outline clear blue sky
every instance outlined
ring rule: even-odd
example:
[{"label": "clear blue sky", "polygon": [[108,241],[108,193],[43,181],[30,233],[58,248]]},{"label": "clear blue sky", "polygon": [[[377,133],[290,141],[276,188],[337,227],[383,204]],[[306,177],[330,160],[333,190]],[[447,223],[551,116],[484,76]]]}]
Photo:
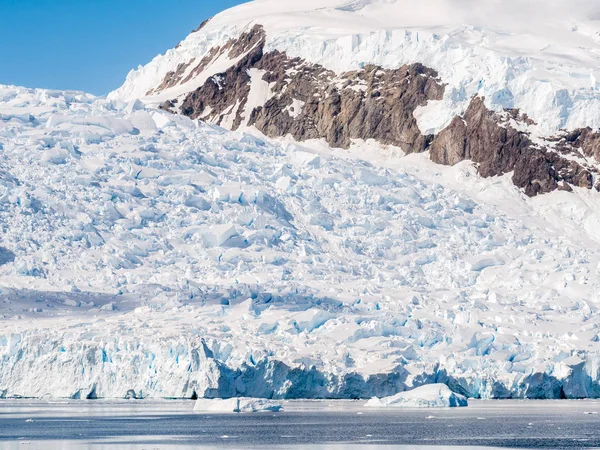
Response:
[{"label": "clear blue sky", "polygon": [[105,94],[121,85],[130,69],[146,63],[159,54],[174,46],[205,19],[244,0],[0,0],[0,83],[32,87],[82,90],[99,95]]}]

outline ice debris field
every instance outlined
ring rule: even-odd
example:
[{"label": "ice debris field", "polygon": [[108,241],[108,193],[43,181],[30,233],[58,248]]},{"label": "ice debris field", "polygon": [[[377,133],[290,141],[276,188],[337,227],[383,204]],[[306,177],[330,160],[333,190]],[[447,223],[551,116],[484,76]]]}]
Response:
[{"label": "ice debris field", "polygon": [[406,157],[360,143],[351,151],[327,150],[318,145],[271,141],[244,131],[232,132],[146,107],[139,102],[110,101],[81,93],[38,90],[1,86],[0,95],[0,396],[92,398],[155,397],[364,398],[392,396],[408,388],[438,381],[469,397],[600,397],[598,343],[599,322],[600,196],[592,191],[560,192],[529,200],[505,178],[481,180],[467,163],[453,168],[434,166],[423,154]]},{"label": "ice debris field", "polygon": [[280,412],[284,406],[281,402],[264,399],[242,398],[241,397],[226,399],[197,399],[193,410],[197,413],[220,413],[224,414],[233,413],[245,413],[268,412]]}]

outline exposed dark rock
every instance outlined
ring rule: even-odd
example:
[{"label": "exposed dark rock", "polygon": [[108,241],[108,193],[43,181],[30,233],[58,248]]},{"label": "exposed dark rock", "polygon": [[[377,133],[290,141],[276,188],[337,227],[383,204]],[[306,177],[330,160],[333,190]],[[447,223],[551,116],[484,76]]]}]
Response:
[{"label": "exposed dark rock", "polygon": [[[207,109],[213,122],[221,124],[227,114],[235,114],[232,129],[238,128],[242,122],[241,110],[243,111],[250,92],[250,77],[247,70],[252,68],[263,58],[264,32],[261,27],[255,27],[249,32],[242,35],[235,45],[230,42],[224,48],[219,50],[219,54],[228,50],[231,59],[242,57],[241,61],[226,72],[212,76],[199,88],[187,96],[182,103],[181,112],[192,118],[208,118],[203,115]],[[197,68],[200,72],[204,69]],[[201,65],[206,63],[201,61]]]},{"label": "exposed dark rock", "polygon": [[193,33],[198,32],[204,28],[212,19],[212,17],[209,17],[209,18],[202,22],[196,29],[191,32]]},{"label": "exposed dark rock", "polygon": [[533,143],[526,132],[515,130],[501,115],[488,109],[481,97],[474,97],[463,117],[455,117],[449,126],[436,136],[430,148],[431,159],[438,164],[453,165],[464,160],[471,160],[477,164],[479,173],[484,177],[491,177],[513,172],[513,182],[530,196],[551,192],[559,188],[568,190],[565,183],[590,189],[592,188],[593,179],[589,169],[575,161],[567,159],[548,147],[541,147]]},{"label": "exposed dark rock", "polygon": [[[442,99],[445,87],[439,82],[437,73],[419,64],[408,65],[392,70],[370,65],[361,70],[338,75],[334,72],[298,58],[290,58],[284,53],[276,51],[264,54],[265,35],[262,27],[256,26],[250,31],[204,58],[198,67],[198,74],[218,55],[228,50],[230,59],[242,58],[240,62],[225,72],[212,77],[183,101],[181,112],[193,118],[202,118],[221,124],[226,116],[233,114],[233,129],[239,127],[245,119],[263,133],[272,137],[290,134],[297,140],[324,138],[331,146],[349,148],[352,139],[375,139],[383,143],[401,146],[406,152],[420,152],[426,149],[433,136],[422,136],[413,114],[414,110],[428,101]],[[247,118],[242,117],[250,90],[250,68],[264,71],[263,80],[271,84],[272,98],[252,110]],[[294,104],[299,105],[300,111],[291,111]]]},{"label": "exposed dark rock", "polygon": [[212,48],[208,54],[184,77],[189,68],[196,62],[195,57],[188,62],[179,64],[176,70],[168,72],[159,86],[148,91],[146,95],[156,94],[172,87],[186,83],[198,76],[218,58],[226,53],[231,60],[235,59],[257,47],[260,47],[261,53],[264,45],[265,35],[263,28],[260,26],[255,26],[252,30],[243,34],[237,39],[231,40],[224,45]]},{"label": "exposed dark rock", "polygon": [[[323,138],[333,147],[349,148],[352,139],[374,139],[384,144],[400,146],[407,152],[420,152],[425,150],[432,137],[422,135],[413,114],[414,110],[428,101],[442,99],[445,87],[439,83],[437,73],[419,64],[408,65],[394,70],[384,70],[376,66],[366,66],[363,70],[345,73],[339,77],[319,66],[306,66],[302,60],[295,62],[305,68],[300,76],[284,79],[285,71],[279,76],[273,90],[278,94],[261,107],[254,109],[249,122],[268,136],[292,135],[297,140]],[[274,76],[272,58],[280,55],[268,55],[258,66]],[[294,117],[285,110],[299,100],[303,105],[302,111]]]},{"label": "exposed dark rock", "polygon": [[517,122],[526,123],[524,124],[531,125],[537,125],[527,114],[523,113],[518,109],[512,108],[508,108],[504,110],[508,115],[511,118]]},{"label": "exposed dark rock", "polygon": [[176,70],[168,72],[162,82],[158,87],[147,92],[147,95],[152,95],[153,93],[160,92],[166,89],[176,86],[182,82],[183,76],[188,68],[194,62],[194,59],[187,63],[183,63],[179,64]]},{"label": "exposed dark rock", "polygon": [[165,110],[169,112],[173,113],[172,107],[173,108],[174,108],[176,103],[176,101],[168,100],[163,103],[163,104],[159,106],[159,109]]},{"label": "exposed dark rock", "polygon": [[600,161],[600,132],[596,132],[589,128],[577,129],[563,134],[563,135],[549,139],[551,141],[556,142],[556,147],[560,152],[571,154],[569,153],[577,152],[586,157],[593,157],[596,161]]}]

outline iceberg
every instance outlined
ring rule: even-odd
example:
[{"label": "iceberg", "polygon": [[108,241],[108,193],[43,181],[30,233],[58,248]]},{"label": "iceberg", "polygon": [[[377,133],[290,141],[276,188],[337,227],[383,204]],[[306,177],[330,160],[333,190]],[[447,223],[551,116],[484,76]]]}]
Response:
[{"label": "iceberg", "polygon": [[458,407],[465,407],[469,405],[466,397],[455,393],[445,384],[430,384],[405,392],[393,396],[382,398],[374,398],[368,401],[365,406],[377,408],[391,407],[396,408],[435,408]]},{"label": "iceberg", "polygon": [[197,400],[194,407],[194,411],[198,413],[245,413],[268,412],[280,412],[283,406],[281,402],[274,401],[265,399],[251,398],[212,399],[206,399],[202,398]]}]

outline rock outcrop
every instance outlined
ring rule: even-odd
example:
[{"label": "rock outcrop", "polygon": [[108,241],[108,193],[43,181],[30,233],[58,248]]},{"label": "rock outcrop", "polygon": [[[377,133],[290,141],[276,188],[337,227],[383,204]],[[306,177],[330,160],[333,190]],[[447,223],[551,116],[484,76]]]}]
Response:
[{"label": "rock outcrop", "polygon": [[[453,165],[465,160],[470,160],[477,164],[479,173],[485,178],[513,172],[513,182],[529,196],[550,192],[560,188],[566,189],[565,184],[591,189],[593,185],[592,168],[587,168],[577,161],[564,157],[561,153],[574,153],[575,145],[568,151],[566,144],[562,146],[562,152],[554,151],[548,146],[542,146],[533,143],[528,134],[513,127],[506,118],[486,108],[483,98],[475,97],[464,115],[453,119],[450,125],[436,136],[431,145],[430,154],[433,161],[440,164]],[[594,143],[584,142],[589,146],[588,153],[593,154]],[[567,141],[573,140],[567,136]]]},{"label": "rock outcrop", "polygon": [[[324,138],[332,147],[348,148],[353,139],[375,139],[385,144],[397,145],[410,152],[424,151],[433,137],[422,135],[413,114],[414,110],[432,100],[440,100],[445,92],[436,72],[418,63],[391,70],[369,65],[360,70],[339,75],[318,65],[308,63],[298,58],[290,58],[284,53],[276,51],[264,53],[265,36],[262,27],[256,26],[249,32],[218,50],[217,55],[227,51],[230,59],[234,60],[243,55],[240,61],[225,72],[211,77],[199,88],[187,96],[182,103],[181,112],[188,116],[210,121],[220,125],[228,122],[234,130],[243,124],[252,125],[270,137],[290,135],[299,140]],[[252,82],[267,84],[271,97],[262,105],[248,105]],[[177,74],[169,74],[162,84],[168,87]],[[184,72],[188,67],[181,67],[177,72]],[[209,55],[206,60],[214,60],[214,55]],[[254,81],[252,74],[261,78]]]}]

